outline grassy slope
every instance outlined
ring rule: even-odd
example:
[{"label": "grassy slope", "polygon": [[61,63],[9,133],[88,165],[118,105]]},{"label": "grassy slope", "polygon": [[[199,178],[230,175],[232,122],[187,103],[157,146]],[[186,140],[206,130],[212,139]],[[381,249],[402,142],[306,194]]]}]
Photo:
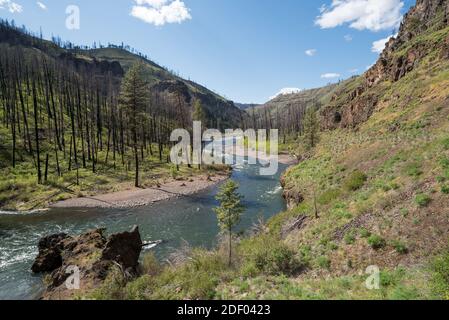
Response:
[{"label": "grassy slope", "polygon": [[[448,246],[449,212],[449,110],[447,106],[449,95],[449,61],[440,59],[439,49],[421,60],[418,67],[397,82],[382,82],[373,89],[380,99],[374,114],[355,130],[340,129],[322,133],[320,143],[309,159],[290,169],[286,176],[286,189],[303,195],[305,200],[302,204],[276,216],[258,230],[258,234],[237,241],[233,268],[227,268],[224,245],[213,251],[194,250],[186,262],[163,268],[151,257],[145,257],[143,276],[130,283],[113,287],[113,277],[93,296],[97,298],[118,297],[132,299],[261,299],[449,299],[449,253]],[[365,269],[373,264],[380,268],[380,290],[367,290]],[[340,87],[341,101],[363,80],[357,77]],[[446,29],[438,32],[429,31],[414,41],[441,41],[441,35],[449,33]],[[300,230],[289,231],[285,228],[299,216],[306,216],[307,220]],[[316,188],[319,218],[314,218],[312,191]]]}]

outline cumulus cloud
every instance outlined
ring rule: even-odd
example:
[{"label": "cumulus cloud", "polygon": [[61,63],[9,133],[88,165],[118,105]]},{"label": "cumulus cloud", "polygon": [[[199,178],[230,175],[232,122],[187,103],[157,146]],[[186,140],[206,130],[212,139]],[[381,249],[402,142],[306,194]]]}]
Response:
[{"label": "cumulus cloud", "polygon": [[270,97],[269,99],[271,100],[276,98],[282,95],[288,95],[298,93],[302,91],[302,89],[296,88],[283,88],[275,95]]},{"label": "cumulus cloud", "polygon": [[134,0],[135,4],[132,8],[131,15],[147,23],[157,26],[161,26],[172,23],[181,23],[186,20],[190,20],[192,18],[190,14],[190,9],[186,7],[185,3],[180,0]]},{"label": "cumulus cloud", "polygon": [[37,1],[37,5],[43,10],[47,10],[47,6],[43,3],[39,1]]},{"label": "cumulus cloud", "polygon": [[396,35],[385,38],[377,41],[373,42],[372,48],[372,52],[381,54],[383,50],[384,50],[386,45],[390,39],[396,37],[397,35],[396,33]]},{"label": "cumulus cloud", "polygon": [[305,54],[309,56],[315,56],[317,52],[317,50],[315,49],[308,49],[310,50],[307,50],[306,49]]},{"label": "cumulus cloud", "polygon": [[21,5],[10,0],[0,0],[0,9],[5,9],[12,13],[20,13],[23,11],[23,7]]},{"label": "cumulus cloud", "polygon": [[366,30],[375,31],[391,29],[399,26],[402,19],[402,15],[401,11],[405,3],[401,0],[332,0],[331,6],[322,8],[320,16],[317,17],[316,22],[322,29],[334,28],[348,23],[350,27],[359,30]]},{"label": "cumulus cloud", "polygon": [[321,78],[326,79],[330,79],[339,78],[341,75],[338,73],[324,73],[326,74],[322,74],[321,77]]}]

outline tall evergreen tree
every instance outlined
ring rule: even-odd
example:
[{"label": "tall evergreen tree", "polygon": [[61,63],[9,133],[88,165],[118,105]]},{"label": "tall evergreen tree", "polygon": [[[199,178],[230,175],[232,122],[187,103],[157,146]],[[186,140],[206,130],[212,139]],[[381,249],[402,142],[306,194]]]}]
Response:
[{"label": "tall evergreen tree", "polygon": [[207,118],[200,100],[196,99],[194,103],[193,110],[192,118],[194,121],[198,121],[202,122],[204,128],[207,122]]},{"label": "tall evergreen tree", "polygon": [[229,254],[229,266],[232,262],[232,236],[233,228],[238,225],[241,219],[241,216],[245,210],[241,202],[243,198],[237,191],[239,187],[237,183],[232,180],[228,180],[220,189],[219,193],[216,195],[216,199],[220,202],[220,206],[214,209],[217,216],[219,225],[222,231],[223,232],[227,232],[229,237],[229,246],[228,250]]},{"label": "tall evergreen tree", "polygon": [[135,161],[135,186],[139,188],[139,167],[138,144],[138,139],[139,125],[141,116],[140,115],[145,112],[149,102],[149,92],[148,85],[142,72],[144,68],[143,63],[139,62],[133,65],[126,74],[123,80],[120,95],[120,105],[124,110],[129,122],[128,127],[130,131],[133,144],[133,149]]},{"label": "tall evergreen tree", "polygon": [[318,141],[319,137],[319,120],[317,114],[317,112],[314,107],[310,107],[306,111],[303,122],[304,128],[304,133],[303,140],[305,145],[307,149],[311,149],[315,147]]}]

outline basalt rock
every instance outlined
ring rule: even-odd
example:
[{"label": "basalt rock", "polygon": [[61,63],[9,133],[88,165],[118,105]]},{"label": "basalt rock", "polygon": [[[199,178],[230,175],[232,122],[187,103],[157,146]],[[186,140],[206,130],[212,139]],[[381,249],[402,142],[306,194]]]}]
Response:
[{"label": "basalt rock", "polygon": [[376,92],[376,86],[385,81],[397,82],[413,71],[428,55],[437,52],[442,59],[449,59],[449,35],[444,36],[432,37],[433,33],[440,32],[449,26],[449,0],[417,0],[415,6],[405,15],[397,35],[391,38],[386,45],[378,60],[362,77],[362,84],[350,92],[337,92],[332,98],[329,104],[320,111],[322,130],[330,130],[342,127],[355,127],[368,119],[377,108],[378,98],[368,92]]},{"label": "basalt rock", "polygon": [[119,263],[125,270],[130,269],[135,269],[138,265],[138,261],[142,247],[143,243],[142,243],[138,227],[136,225],[131,232],[126,232],[113,235],[109,238],[102,253],[102,260],[111,261],[115,261]]},{"label": "basalt rock", "polygon": [[[115,266],[127,274],[135,274],[138,264],[138,260],[143,246],[138,227],[134,227],[130,232],[125,232],[111,235],[108,239],[104,235],[105,229],[93,230],[79,236],[73,237],[62,234],[57,234],[42,238],[39,242],[39,253],[32,267],[33,273],[49,273],[47,288],[43,295],[43,299],[70,299],[77,293],[91,290],[99,286],[106,278],[111,268]],[[80,290],[70,290],[65,283],[75,272],[79,274]]]},{"label": "basalt rock", "polygon": [[62,259],[61,252],[63,248],[62,241],[69,237],[65,234],[56,234],[49,236],[45,237],[40,240],[38,245],[39,253],[31,269],[35,273],[50,272],[62,266]]}]

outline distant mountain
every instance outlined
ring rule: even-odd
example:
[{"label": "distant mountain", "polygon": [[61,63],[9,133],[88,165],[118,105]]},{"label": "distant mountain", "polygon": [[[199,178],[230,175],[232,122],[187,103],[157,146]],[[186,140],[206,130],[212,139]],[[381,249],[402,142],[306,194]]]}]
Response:
[{"label": "distant mountain", "polygon": [[251,104],[239,103],[235,103],[235,104],[238,108],[242,110],[246,110],[252,108],[254,108],[260,106],[260,104]]}]

